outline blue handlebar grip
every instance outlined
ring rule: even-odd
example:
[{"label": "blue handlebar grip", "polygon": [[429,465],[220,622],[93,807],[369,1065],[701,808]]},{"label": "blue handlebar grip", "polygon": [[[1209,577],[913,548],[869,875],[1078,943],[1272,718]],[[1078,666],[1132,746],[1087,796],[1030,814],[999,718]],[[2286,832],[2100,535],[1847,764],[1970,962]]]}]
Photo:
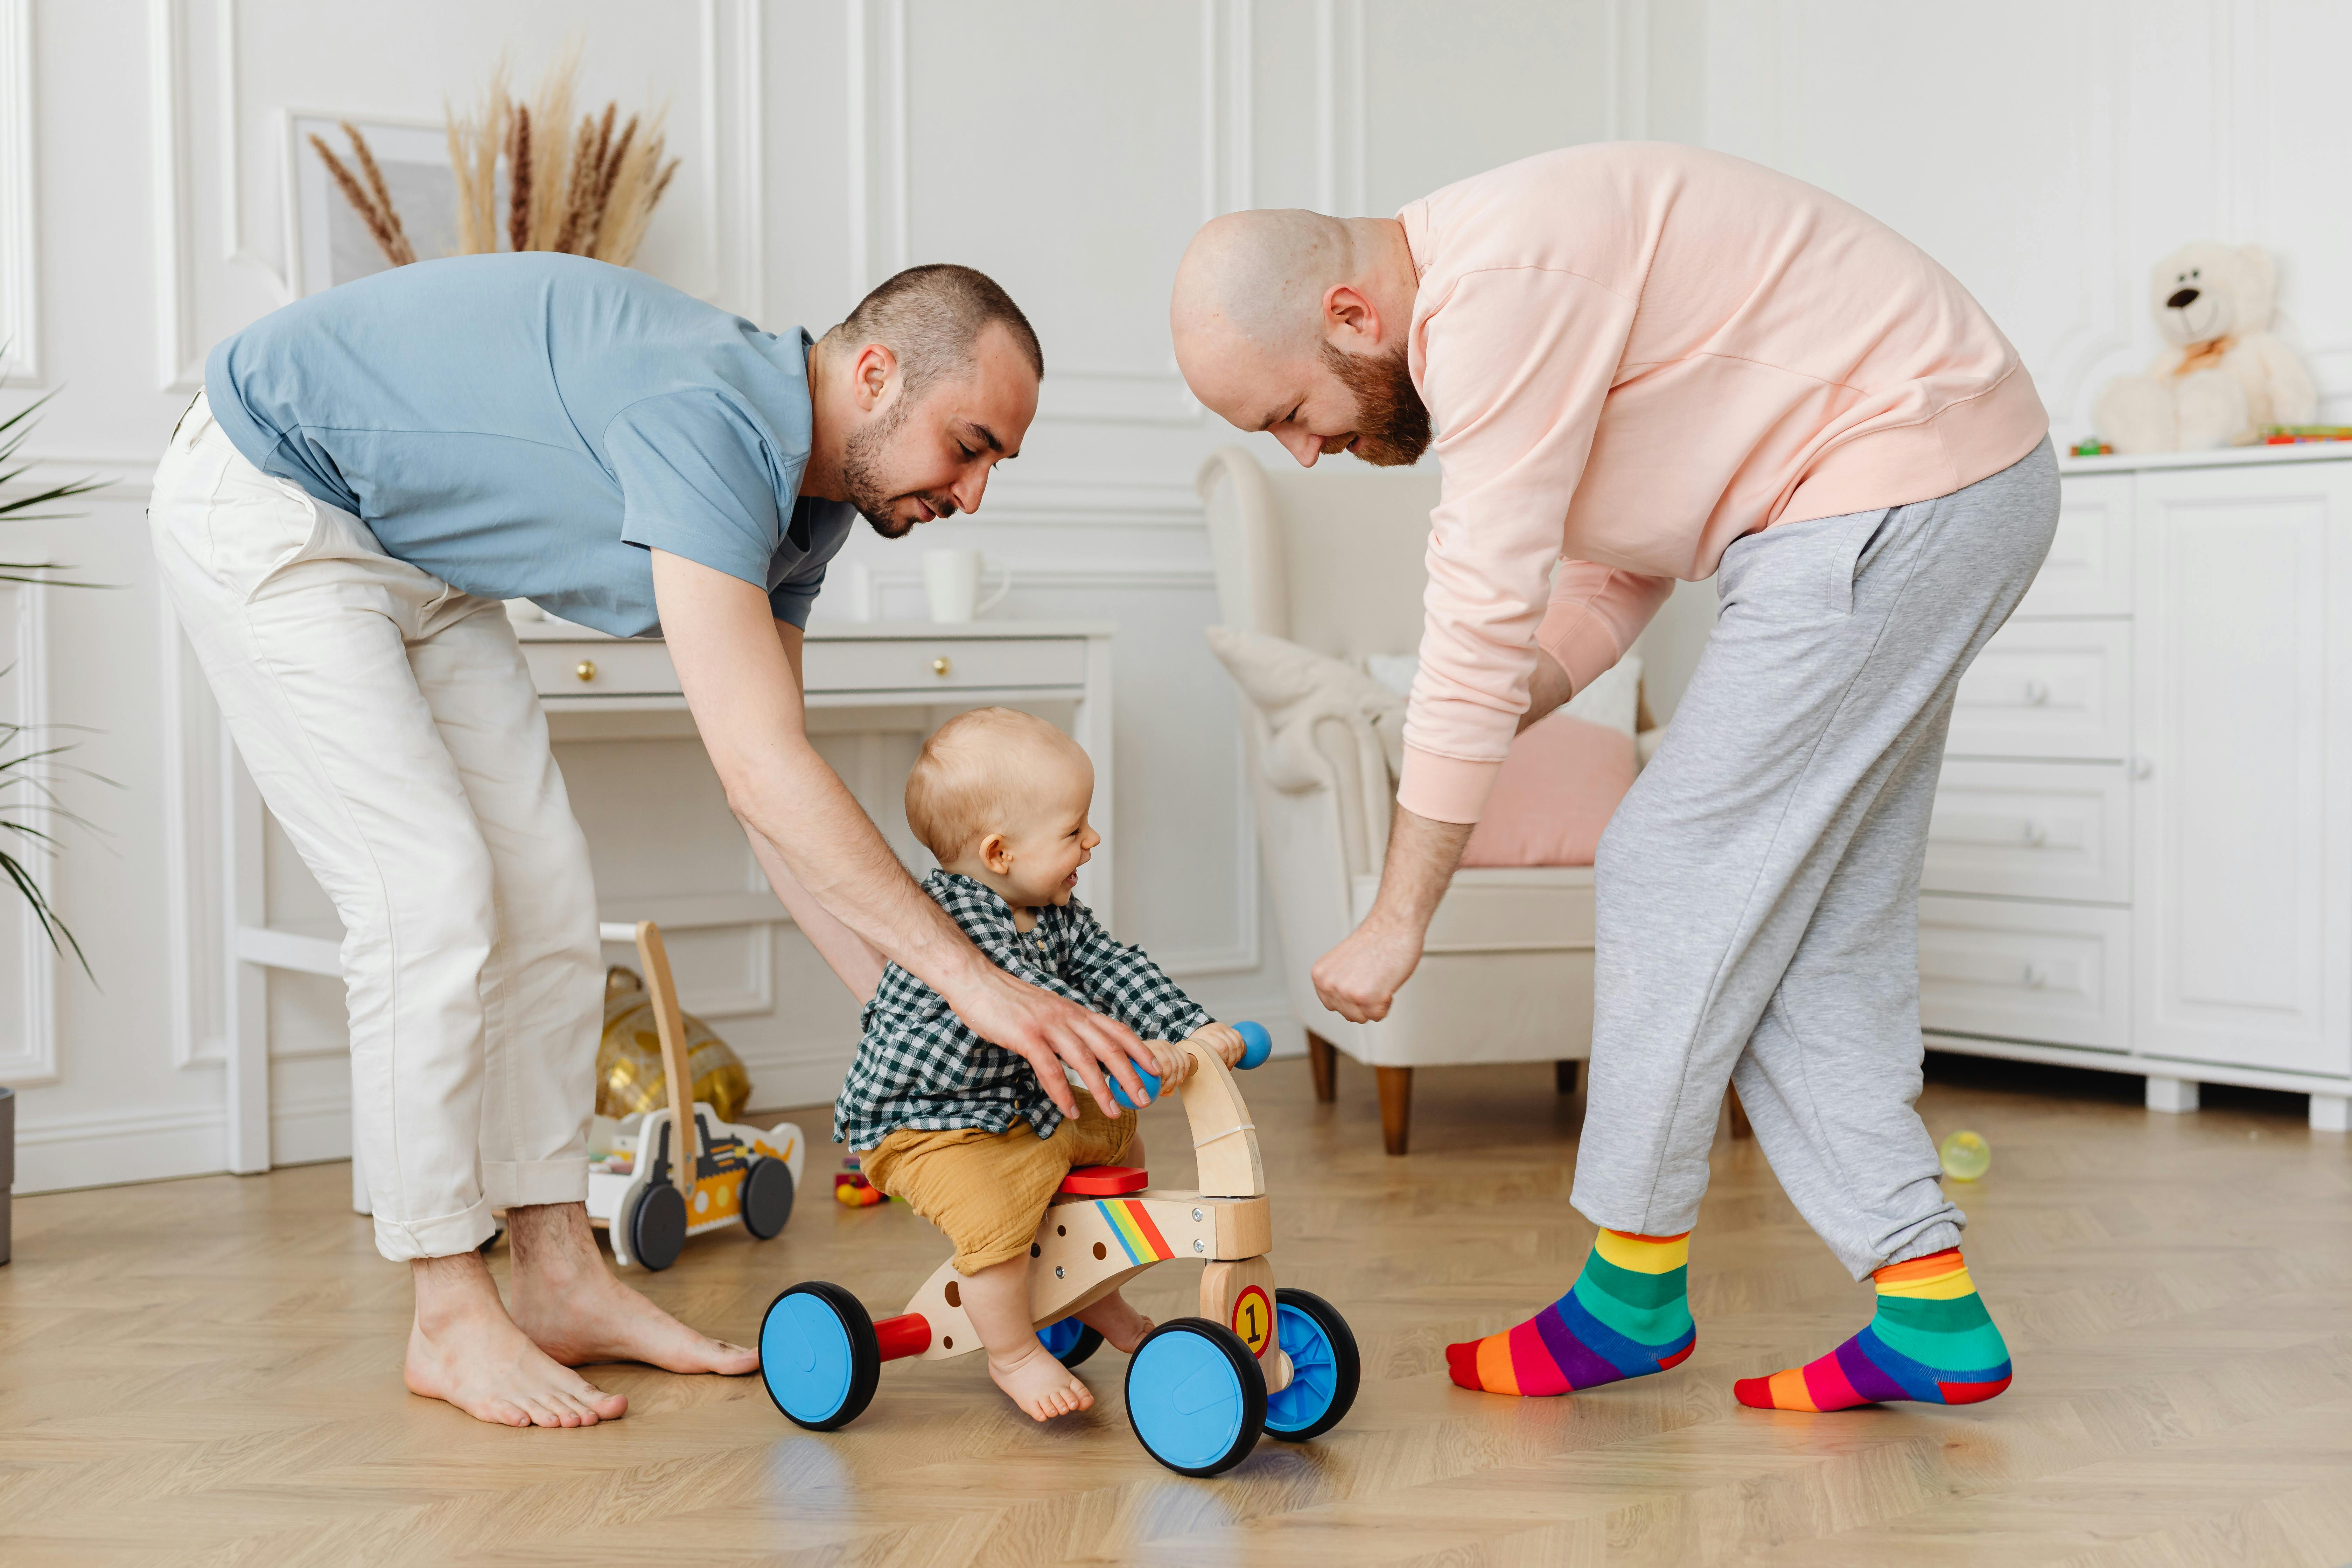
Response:
[{"label": "blue handlebar grip", "polygon": [[[1237,1066],[1243,1069],[1254,1068],[1268,1059],[1272,1047],[1271,1035],[1261,1024],[1244,1021],[1233,1026],[1244,1042],[1244,1049]],[[1152,1100],[1157,1100],[1161,1094],[1161,1079],[1129,1061],[1139,1079]],[[1137,1109],[1115,1077],[1106,1075],[1117,1103],[1126,1109]]]},{"label": "blue handlebar grip", "polygon": [[[1161,1082],[1160,1078],[1130,1062],[1136,1075],[1151,1099],[1155,1101],[1160,1097]],[[1129,1097],[1125,1089],[1115,1076],[1106,1074],[1107,1079],[1118,1104],[1125,1109],[1133,1110],[1140,1109]]]}]

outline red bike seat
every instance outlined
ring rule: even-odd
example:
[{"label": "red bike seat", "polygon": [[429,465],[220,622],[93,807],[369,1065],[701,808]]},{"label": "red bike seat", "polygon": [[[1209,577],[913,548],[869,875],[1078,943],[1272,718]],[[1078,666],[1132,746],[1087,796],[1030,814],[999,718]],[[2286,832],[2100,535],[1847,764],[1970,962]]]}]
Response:
[{"label": "red bike seat", "polygon": [[1064,1194],[1097,1197],[1117,1195],[1142,1190],[1149,1185],[1149,1174],[1144,1169],[1115,1165],[1097,1165],[1075,1168],[1065,1177],[1058,1190]]}]

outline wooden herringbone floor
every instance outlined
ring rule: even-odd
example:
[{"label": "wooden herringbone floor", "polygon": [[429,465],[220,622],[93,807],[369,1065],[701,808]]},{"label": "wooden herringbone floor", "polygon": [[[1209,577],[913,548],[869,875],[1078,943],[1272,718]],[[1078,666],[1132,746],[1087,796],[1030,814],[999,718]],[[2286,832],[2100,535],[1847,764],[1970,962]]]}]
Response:
[{"label": "wooden herringbone floor", "polygon": [[[0,1562],[39,1563],[1320,1563],[2344,1564],[2352,1543],[2352,1146],[2301,1125],[2301,1100],[2240,1095],[2188,1118],[2147,1114],[2133,1103],[2138,1081],[1942,1062],[1922,1109],[1937,1134],[1972,1125],[1993,1142],[1993,1172],[1965,1194],[1972,1268],[2015,1352],[2016,1387],[1989,1406],[1802,1415],[1738,1408],[1730,1382],[1815,1354],[1858,1324],[1869,1303],[1800,1224],[1752,1144],[1722,1142],[1692,1262],[1697,1353],[1671,1374],[1563,1399],[1515,1401],[1455,1391],[1443,1376],[1442,1343],[1513,1321],[1568,1284],[1592,1232],[1567,1205],[1580,1102],[1554,1098],[1548,1067],[1423,1073],[1409,1159],[1381,1154],[1370,1074],[1343,1062],[1340,1104],[1314,1106],[1303,1062],[1276,1063],[1249,1079],[1276,1196],[1278,1272],[1339,1304],[1363,1342],[1366,1385],[1350,1419],[1306,1449],[1269,1441],[1223,1480],[1190,1482],[1152,1465],[1125,1427],[1115,1353],[1093,1362],[1097,1410],[1038,1430],[993,1393],[978,1361],[888,1368],[868,1415],[841,1435],[803,1434],[778,1416],[755,1383],[604,1369],[634,1405],[627,1420],[585,1431],[503,1431],[404,1394],[396,1373],[407,1310],[406,1273],[376,1258],[340,1165],[20,1199],[15,1264],[0,1271]],[[815,1182],[779,1240],[704,1239],[646,1289],[693,1322],[749,1341],[766,1301],[787,1281],[825,1277],[892,1312],[942,1254],[940,1243],[903,1206],[845,1211]],[[1135,1293],[1158,1316],[1184,1312],[1197,1271],[1169,1264]],[[1153,1116],[1160,1150],[1181,1147],[1173,1112]]]}]

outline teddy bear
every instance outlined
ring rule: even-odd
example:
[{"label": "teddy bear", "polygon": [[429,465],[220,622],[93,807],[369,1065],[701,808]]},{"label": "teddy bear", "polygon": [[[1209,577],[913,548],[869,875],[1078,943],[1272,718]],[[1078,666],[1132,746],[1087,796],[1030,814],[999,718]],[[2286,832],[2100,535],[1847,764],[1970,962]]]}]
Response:
[{"label": "teddy bear", "polygon": [[2103,389],[2094,412],[2096,428],[2119,454],[2206,449],[2257,443],[2264,426],[2308,423],[2315,413],[2315,392],[2307,372],[2270,328],[2275,291],[2275,264],[2262,248],[2200,242],[2183,247],[2158,263],[2151,277],[2149,298],[2166,348],[2147,372],[2116,376]]}]

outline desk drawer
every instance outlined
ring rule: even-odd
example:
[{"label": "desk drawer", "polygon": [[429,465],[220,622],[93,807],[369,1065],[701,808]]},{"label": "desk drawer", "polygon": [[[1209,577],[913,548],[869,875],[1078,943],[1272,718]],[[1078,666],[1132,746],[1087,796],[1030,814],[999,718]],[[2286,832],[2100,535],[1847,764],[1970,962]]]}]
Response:
[{"label": "desk drawer", "polygon": [[521,644],[537,691],[543,697],[678,695],[680,687],[665,644],[656,641],[614,640],[580,643],[527,642]]},{"label": "desk drawer", "polygon": [[1919,904],[1919,969],[1921,1019],[1925,1029],[2120,1051],[2129,1049],[2129,910],[1923,895]]},{"label": "desk drawer", "polygon": [[[1076,638],[966,639],[944,638],[916,640],[811,640],[804,645],[804,683],[809,692],[955,690],[998,688],[1082,687],[1086,679],[1087,644]],[[656,640],[656,641],[526,642],[522,646],[537,690],[544,697],[678,695],[680,688],[666,646]]]},{"label": "desk drawer", "polygon": [[2129,786],[2121,764],[1953,761],[1946,763],[1937,788],[1922,887],[1935,892],[2004,895],[2122,903],[2129,900]]},{"label": "desk drawer", "polygon": [[2130,624],[2117,621],[2012,622],[1991,638],[1958,686],[1947,753],[1955,756],[2039,758],[2121,762],[2128,755]]},{"label": "desk drawer", "polygon": [[804,680],[809,692],[941,690],[990,688],[1079,687],[1086,679],[1087,644],[1077,638],[968,639],[943,637],[907,640],[847,639],[808,642],[804,653]]}]

